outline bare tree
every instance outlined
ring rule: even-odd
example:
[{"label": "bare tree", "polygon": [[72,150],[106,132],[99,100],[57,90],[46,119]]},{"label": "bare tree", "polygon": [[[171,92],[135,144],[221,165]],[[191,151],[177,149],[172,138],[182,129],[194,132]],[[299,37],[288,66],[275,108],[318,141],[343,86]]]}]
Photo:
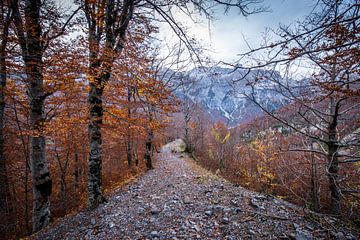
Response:
[{"label": "bare tree", "polygon": [[[249,83],[254,90],[258,84],[266,80],[273,84],[274,90],[282,94],[291,104],[294,114],[290,119],[283,116],[281,111],[274,112],[261,104],[256,95],[256,90],[246,96],[250,99],[265,112],[291,129],[295,132],[308,138],[315,142],[317,147],[310,143],[307,149],[296,147],[291,151],[305,151],[327,158],[327,171],[331,201],[331,212],[337,215],[341,213],[341,199],[344,193],[359,193],[359,189],[348,189],[345,179],[340,176],[340,164],[347,164],[360,161],[358,148],[360,144],[359,139],[360,124],[353,120],[359,118],[359,70],[360,42],[358,32],[360,21],[359,11],[360,7],[360,1],[337,1],[320,1],[316,7],[314,12],[308,16],[304,22],[298,23],[295,30],[282,26],[277,33],[280,40],[273,42],[244,54],[242,60],[248,59],[255,54],[267,52],[269,58],[264,61],[257,60],[258,64],[250,66],[249,70],[258,68],[277,69],[286,73],[285,78],[278,78],[278,74],[268,75],[260,74],[254,81]],[[300,82],[290,78],[290,74],[295,68],[300,69],[307,74]],[[306,131],[304,126],[309,126],[311,131]]]},{"label": "bare tree", "polygon": [[124,48],[126,39],[126,32],[133,14],[135,1],[131,0],[120,1],[106,0],[95,2],[89,0],[85,0],[83,9],[85,14],[87,23],[89,56],[88,77],[90,88],[88,96],[89,112],[89,123],[88,127],[89,133],[90,153],[89,157],[88,196],[89,208],[95,208],[105,200],[103,196],[101,187],[102,183],[101,169],[102,163],[102,145],[101,127],[103,115],[103,111],[102,98],[104,89],[106,82],[111,78],[112,66],[116,58]]},{"label": "bare tree", "polygon": [[[64,34],[66,28],[77,12],[77,9],[65,22],[61,21],[62,15],[56,13],[57,9],[53,8],[52,3],[47,1],[43,2],[39,0],[30,0],[24,1],[12,0],[13,19],[17,40],[20,46],[22,58],[25,66],[26,79],[30,109],[30,122],[32,133],[31,140],[31,152],[30,156],[32,180],[33,180],[33,231],[38,231],[48,224],[51,218],[50,207],[50,198],[52,187],[52,181],[48,167],[48,163],[45,154],[45,138],[44,134],[45,116],[45,99],[52,94],[54,89],[48,92],[44,88],[44,64],[43,59],[46,50],[53,41]],[[51,11],[53,14],[43,14],[47,11]],[[45,26],[50,28],[45,30]]]}]

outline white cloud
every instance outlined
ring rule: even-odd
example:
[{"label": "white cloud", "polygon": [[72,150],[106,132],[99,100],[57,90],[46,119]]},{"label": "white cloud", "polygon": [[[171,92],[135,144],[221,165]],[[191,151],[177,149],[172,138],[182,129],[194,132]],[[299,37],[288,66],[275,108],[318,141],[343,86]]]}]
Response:
[{"label": "white cloud", "polygon": [[[200,16],[196,16],[199,22],[195,23],[181,13],[175,14],[176,18],[182,24],[187,27],[191,36],[195,36],[198,41],[211,50],[209,53],[214,59],[219,60],[231,61],[236,59],[238,54],[249,50],[246,41],[253,47],[257,47],[261,44],[264,31],[266,27],[276,28],[280,22],[286,25],[300,19],[306,15],[311,11],[314,4],[314,0],[266,0],[263,4],[269,6],[272,11],[253,15],[246,18],[239,15],[237,11],[233,10],[224,15],[220,8],[216,16],[217,20],[211,23],[209,28],[208,22]],[[161,31],[160,38],[165,36],[174,35],[167,27],[162,26],[159,31]]]}]

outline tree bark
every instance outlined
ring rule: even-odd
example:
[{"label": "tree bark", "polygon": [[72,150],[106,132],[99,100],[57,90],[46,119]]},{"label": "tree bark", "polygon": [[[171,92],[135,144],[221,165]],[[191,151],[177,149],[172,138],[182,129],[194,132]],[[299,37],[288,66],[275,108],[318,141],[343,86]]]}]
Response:
[{"label": "tree bark", "polygon": [[75,191],[79,188],[80,176],[79,158],[79,155],[77,147],[75,145],[74,165],[74,174],[73,172],[74,180],[74,191]]},{"label": "tree bark", "polygon": [[42,31],[40,21],[40,9],[42,4],[40,0],[27,0],[24,5],[25,21],[25,27],[23,27],[23,23],[19,8],[18,2],[14,0],[14,20],[17,34],[20,45],[25,66],[27,81],[28,93],[30,109],[30,125],[33,133],[30,138],[31,146],[30,159],[31,171],[33,183],[33,214],[32,219],[34,232],[38,231],[49,224],[51,218],[50,207],[50,198],[52,187],[52,182],[45,154],[45,137],[43,131],[45,121],[44,110],[44,105],[46,94],[43,88],[43,63],[42,61],[43,53],[41,37]]},{"label": "tree bark", "polygon": [[133,164],[132,163],[132,148],[131,137],[130,130],[128,130],[129,132],[127,134],[127,140],[126,144],[127,154],[127,158],[128,166],[131,168]]},{"label": "tree bark", "polygon": [[334,214],[339,215],[341,212],[341,193],[338,184],[338,178],[339,178],[338,174],[339,168],[338,163],[338,159],[336,155],[337,150],[337,146],[333,144],[329,144],[331,145],[328,145],[329,150],[328,157],[328,161],[329,165],[328,170],[329,188],[331,195],[331,212]]},{"label": "tree bark", "polygon": [[149,170],[153,169],[151,153],[152,149],[153,133],[152,129],[148,130],[148,134],[146,139],[145,148],[145,153],[144,158],[146,162],[146,166],[148,170]]},{"label": "tree bark", "polygon": [[[89,69],[90,78],[89,83],[90,88],[88,96],[89,114],[89,122],[88,126],[90,150],[89,157],[88,190],[88,203],[90,208],[95,208],[101,203],[106,201],[102,194],[102,178],[101,174],[102,162],[102,144],[101,127],[103,115],[102,97],[104,88],[112,73],[112,65],[116,58],[122,51],[125,45],[126,36],[126,32],[134,10],[134,0],[125,0],[120,7],[120,2],[110,0],[104,2],[105,5],[100,4],[89,1],[84,1],[84,9],[89,29],[88,28]],[[103,8],[105,14],[103,20],[99,15],[98,8]],[[104,52],[99,53],[104,35],[105,34]]]},{"label": "tree bark", "polygon": [[61,202],[62,214],[65,215],[66,215],[67,211],[67,205],[66,198],[67,200],[66,181],[66,177],[65,173],[61,173],[61,181],[60,185],[61,191],[60,190],[61,194]]},{"label": "tree bark", "polygon": [[[314,153],[311,153],[311,190],[312,206],[312,210],[316,212],[320,211],[319,210],[320,205],[319,201],[318,186],[318,185],[317,166],[315,158]],[[311,148],[312,150],[313,148],[313,142]]]},{"label": "tree bark", "polygon": [[331,198],[331,211],[333,214],[340,215],[341,211],[341,193],[340,188],[338,184],[339,173],[338,150],[337,127],[338,123],[338,113],[340,105],[341,100],[338,100],[335,105],[335,101],[332,97],[330,100],[330,112],[332,116],[331,122],[328,127],[328,140],[327,144],[328,150],[327,158],[328,162],[328,171],[329,187]]},{"label": "tree bark", "polygon": [[[132,165],[132,140],[130,124],[128,124],[127,129],[127,138],[126,143],[127,155],[127,159],[128,165],[131,169]],[[128,86],[128,95],[127,97],[128,103],[127,109],[128,119],[132,118],[131,117],[131,107],[130,107],[132,95],[133,95],[133,91],[131,86]]]},{"label": "tree bark", "polygon": [[135,166],[138,166],[139,162],[137,150],[137,145],[136,141],[134,141],[133,150],[133,154],[135,162]]},{"label": "tree bark", "polygon": [[49,224],[51,216],[50,211],[50,198],[52,187],[52,182],[48,168],[48,165],[45,154],[45,138],[43,134],[44,116],[44,102],[42,86],[43,80],[41,75],[36,66],[32,66],[32,64],[28,62],[28,75],[31,79],[29,92],[30,102],[30,121],[32,130],[34,130],[34,134],[31,138],[31,153],[30,155],[33,184],[33,196],[34,200],[33,205],[33,230],[34,232],[38,231]]},{"label": "tree bark", "polygon": [[188,99],[186,99],[184,105],[184,113],[185,131],[185,137],[186,151],[190,153],[193,151],[192,146],[192,142],[190,141],[189,132],[189,125],[191,118],[190,100]]},{"label": "tree bark", "polygon": [[103,87],[99,84],[94,83],[90,83],[90,88],[88,100],[89,108],[90,121],[88,126],[90,147],[89,162],[88,187],[88,191],[89,195],[88,198],[89,208],[95,208],[105,200],[102,194],[102,177],[101,173],[102,165],[102,142],[101,127],[103,114],[102,97],[103,91]]}]

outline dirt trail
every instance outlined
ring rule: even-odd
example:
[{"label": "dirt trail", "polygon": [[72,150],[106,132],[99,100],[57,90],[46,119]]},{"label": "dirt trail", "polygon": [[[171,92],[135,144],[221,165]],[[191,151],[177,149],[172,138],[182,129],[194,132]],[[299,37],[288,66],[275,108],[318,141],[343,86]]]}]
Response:
[{"label": "dirt trail", "polygon": [[208,172],[197,165],[184,153],[173,151],[181,149],[182,141],[178,140],[163,147],[161,152],[157,157],[155,169],[147,172],[135,182],[118,190],[106,203],[93,211],[85,211],[64,219],[32,237],[32,239],[300,239],[358,239],[345,228],[341,229],[335,219],[319,217],[313,213],[311,218],[303,216],[302,210],[291,204],[272,197],[255,193],[234,185]]}]

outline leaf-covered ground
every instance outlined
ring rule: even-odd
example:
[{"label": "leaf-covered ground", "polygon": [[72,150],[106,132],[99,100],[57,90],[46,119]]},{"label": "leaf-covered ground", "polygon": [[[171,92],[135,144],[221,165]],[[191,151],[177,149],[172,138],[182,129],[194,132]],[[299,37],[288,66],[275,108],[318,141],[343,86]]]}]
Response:
[{"label": "leaf-covered ground", "polygon": [[344,227],[335,219],[324,217],[307,212],[291,204],[275,198],[246,190],[212,174],[200,167],[183,152],[182,140],[177,140],[163,147],[157,158],[155,169],[147,172],[136,181],[120,189],[109,198],[107,203],[102,205],[94,211],[85,211],[73,216],[67,217],[35,235],[31,239],[191,239],[357,239],[356,235]]}]

